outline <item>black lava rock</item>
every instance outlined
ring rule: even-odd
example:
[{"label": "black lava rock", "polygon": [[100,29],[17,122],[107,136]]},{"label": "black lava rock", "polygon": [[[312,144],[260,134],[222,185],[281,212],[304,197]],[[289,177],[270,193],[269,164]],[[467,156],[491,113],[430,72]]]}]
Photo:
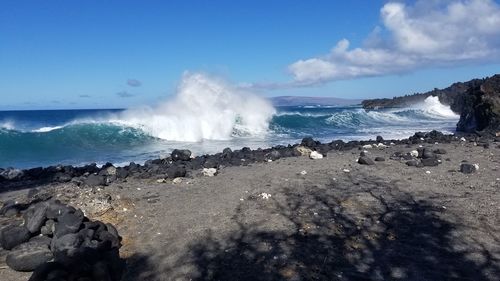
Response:
[{"label": "black lava rock", "polygon": [[29,240],[30,236],[30,232],[29,231],[26,227],[22,226],[15,226],[9,225],[1,230],[0,233],[0,242],[3,248],[7,250],[10,250],[15,247]]},{"label": "black lava rock", "polygon": [[41,265],[49,261],[53,258],[53,254],[49,248],[45,243],[40,243],[36,241],[28,242],[17,246],[7,255],[6,260],[6,264],[11,268],[17,271],[32,271]]},{"label": "black lava rock", "polygon": [[102,175],[99,175],[91,174],[84,180],[84,184],[88,186],[105,186],[107,182],[106,181],[106,177]]},{"label": "black lava rock", "polygon": [[182,150],[176,149],[172,151],[171,156],[172,160],[175,161],[181,160],[182,161],[189,161],[191,156],[191,151],[187,150]]},{"label": "black lava rock", "polygon": [[377,142],[380,143],[384,141],[383,137],[381,136],[377,136],[376,139]]},{"label": "black lava rock", "polygon": [[386,160],[385,159],[384,157],[376,157],[374,160],[378,162],[382,162]]},{"label": "black lava rock", "polygon": [[58,217],[58,221],[56,225],[55,226],[55,230],[54,235],[57,237],[61,237],[67,234],[74,233],[75,233],[80,229],[80,225],[82,224],[84,216],[81,210],[77,210],[76,212],[72,213],[66,213]]},{"label": "black lava rock", "polygon": [[24,215],[25,223],[26,228],[32,233],[36,233],[39,232],[41,227],[44,223],[46,219],[46,212],[48,208],[47,204],[42,203],[38,203],[40,204],[33,205],[26,211]]},{"label": "black lava rock", "polygon": [[438,166],[439,164],[439,163],[438,159],[434,158],[424,158],[426,159],[421,159],[421,164],[424,166]]},{"label": "black lava rock", "polygon": [[419,166],[419,162],[418,161],[413,159],[414,160],[410,160],[406,162],[407,167],[408,166],[417,167]]},{"label": "black lava rock", "polygon": [[167,167],[166,173],[169,178],[185,177],[187,172],[186,168],[182,166],[175,165],[168,168]]},{"label": "black lava rock", "polygon": [[371,159],[370,158],[365,156],[361,156],[360,158],[359,156],[358,162],[359,164],[366,165],[375,165],[375,162]]},{"label": "black lava rock", "polygon": [[465,174],[470,174],[474,173],[478,170],[476,165],[468,163],[462,163],[460,167],[460,172],[464,173]]}]

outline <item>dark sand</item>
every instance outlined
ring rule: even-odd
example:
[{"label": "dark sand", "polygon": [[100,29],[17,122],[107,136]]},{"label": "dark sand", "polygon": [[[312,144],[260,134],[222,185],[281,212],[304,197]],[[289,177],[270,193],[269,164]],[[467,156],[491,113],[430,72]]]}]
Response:
[{"label": "dark sand", "polygon": [[[79,188],[70,184],[46,186],[43,190],[84,209],[89,217],[115,223],[124,240],[121,254],[128,264],[123,280],[500,280],[500,150],[497,143],[491,143],[489,150],[466,141],[424,146],[447,149],[440,166],[419,168],[406,166],[403,161],[392,160],[388,157],[395,151],[409,152],[419,146],[393,146],[383,149],[370,149],[370,157],[384,156],[387,160],[368,167],[356,163],[360,150],[330,152],[325,159],[312,160],[305,157],[288,158],[244,167],[230,167],[221,169],[216,177],[193,176],[178,183],[131,179],[124,183],[115,183],[103,189]],[[4,264],[5,252],[0,252],[0,281],[27,280],[29,275],[12,271]],[[458,169],[462,160],[480,164],[479,172],[469,175],[460,173]],[[0,203],[10,198],[25,197],[27,189],[0,193]],[[111,203],[102,203],[107,194],[111,196]],[[265,200],[261,193],[272,195]]]}]

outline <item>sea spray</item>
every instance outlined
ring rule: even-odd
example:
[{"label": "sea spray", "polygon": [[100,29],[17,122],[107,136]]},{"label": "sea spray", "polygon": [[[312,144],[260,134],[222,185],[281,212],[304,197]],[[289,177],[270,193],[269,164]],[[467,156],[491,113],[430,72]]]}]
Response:
[{"label": "sea spray", "polygon": [[270,121],[275,111],[269,101],[254,94],[234,87],[220,80],[198,73],[185,73],[178,88],[176,96],[153,107],[146,106],[128,110],[122,113],[114,120],[110,121],[128,126],[139,128],[152,136],[166,140],[193,142],[205,140],[227,140],[234,136],[264,136],[268,131]]}]

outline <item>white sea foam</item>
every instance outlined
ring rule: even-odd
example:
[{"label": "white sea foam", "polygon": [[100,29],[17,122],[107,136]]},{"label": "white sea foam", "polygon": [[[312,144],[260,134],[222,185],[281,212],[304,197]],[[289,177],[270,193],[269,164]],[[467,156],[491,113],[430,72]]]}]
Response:
[{"label": "white sea foam", "polygon": [[13,121],[7,120],[5,121],[0,122],[0,129],[13,130],[15,129],[15,125]]},{"label": "white sea foam", "polygon": [[425,99],[423,103],[419,104],[417,104],[414,108],[422,110],[426,113],[435,117],[446,119],[458,119],[460,115],[458,115],[452,111],[450,107],[440,103],[439,98],[436,96],[429,96],[429,97]]},{"label": "white sea foam", "polygon": [[44,133],[63,128],[65,125],[61,126],[47,127],[42,127],[38,129],[32,130],[32,132],[40,133]]},{"label": "white sea foam", "polygon": [[265,99],[254,94],[234,87],[220,80],[197,73],[185,73],[174,97],[153,107],[147,106],[130,109],[109,120],[111,122],[139,128],[152,136],[166,140],[195,142],[203,140],[228,140],[235,134],[248,136],[265,135],[268,131],[269,123],[275,111],[271,104]]}]

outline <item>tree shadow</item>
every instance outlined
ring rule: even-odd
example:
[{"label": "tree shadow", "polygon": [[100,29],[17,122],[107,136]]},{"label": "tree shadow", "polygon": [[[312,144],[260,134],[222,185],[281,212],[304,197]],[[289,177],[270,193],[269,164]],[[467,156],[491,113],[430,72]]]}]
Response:
[{"label": "tree shadow", "polygon": [[[379,178],[366,176],[361,179],[351,178],[344,182],[334,182],[323,188],[312,186],[299,190],[286,187],[281,197],[274,198],[268,213],[285,218],[288,224],[284,229],[269,230],[269,220],[249,223],[246,218],[251,207],[241,204],[234,217],[239,227],[222,240],[211,233],[190,246],[186,253],[180,257],[172,268],[163,271],[170,280],[184,279],[191,280],[498,280],[500,275],[498,253],[491,253],[486,246],[476,241],[466,241],[458,236],[457,231],[461,226],[458,218],[443,219],[443,209],[421,200],[415,200],[413,196],[398,189],[397,182],[388,183]],[[189,276],[176,273],[176,268],[188,264],[194,267]]]}]

